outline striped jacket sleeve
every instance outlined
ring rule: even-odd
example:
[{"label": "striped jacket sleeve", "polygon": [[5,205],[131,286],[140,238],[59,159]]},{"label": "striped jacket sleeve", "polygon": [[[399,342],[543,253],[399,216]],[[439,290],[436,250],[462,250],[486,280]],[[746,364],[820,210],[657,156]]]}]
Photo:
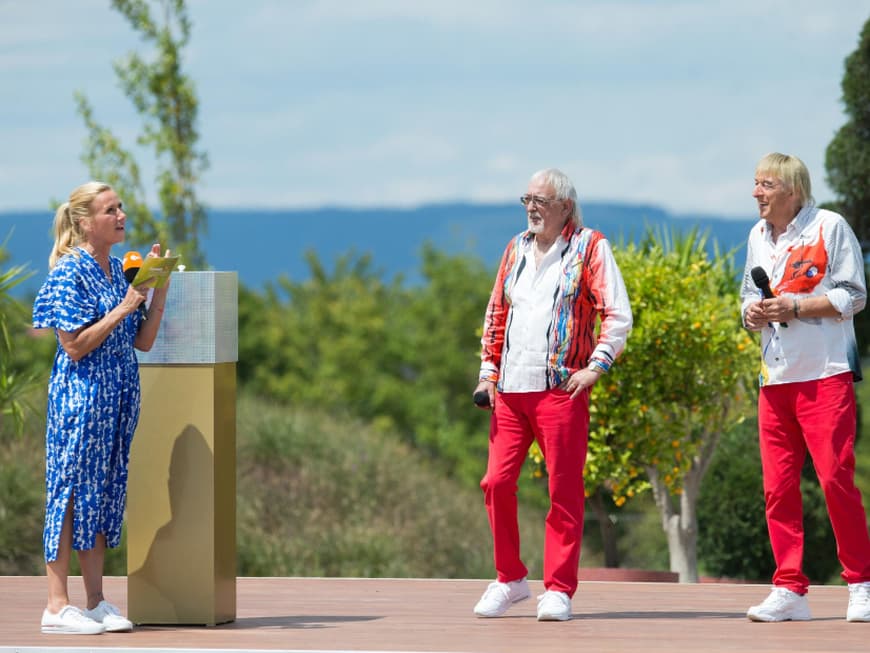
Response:
[{"label": "striped jacket sleeve", "polygon": [[516,237],[507,246],[503,255],[488,304],[486,310],[481,341],[481,363],[479,381],[490,381],[497,384],[499,374],[507,317],[510,308],[508,299],[505,291],[506,277],[517,254],[518,243]]}]

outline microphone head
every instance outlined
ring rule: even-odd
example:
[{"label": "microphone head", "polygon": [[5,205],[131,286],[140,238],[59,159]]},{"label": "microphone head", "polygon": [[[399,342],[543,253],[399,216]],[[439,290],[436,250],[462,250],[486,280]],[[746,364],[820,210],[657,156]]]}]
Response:
[{"label": "microphone head", "polygon": [[751,269],[751,274],[753,281],[758,288],[762,288],[769,285],[770,281],[767,274],[763,268],[759,266],[757,266]]},{"label": "microphone head", "polygon": [[142,265],[142,257],[137,251],[128,251],[123,258],[123,267],[124,275],[129,284],[132,282]]}]

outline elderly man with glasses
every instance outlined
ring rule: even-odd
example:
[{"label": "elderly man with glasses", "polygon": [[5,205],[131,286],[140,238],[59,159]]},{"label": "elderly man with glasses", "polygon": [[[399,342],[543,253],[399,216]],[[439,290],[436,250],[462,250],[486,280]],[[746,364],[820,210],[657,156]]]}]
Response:
[{"label": "elderly man with glasses", "polygon": [[499,617],[513,604],[530,597],[526,567],[521,559],[517,515],[517,480],[531,444],[536,439],[545,459],[549,477],[550,510],[546,518],[543,579],[545,592],[538,597],[537,618],[541,621],[564,621],[571,618],[571,600],[577,588],[584,510],[583,470],[587,451],[590,389],[623,350],[633,321],[626,288],[608,242],[601,233],[583,226],[574,188],[567,176],[556,168],[535,172],[521,201],[526,209],[528,228],[510,241],[504,253],[485,316],[479,382],[474,392],[475,404],[492,409],[487,470],[481,484],[494,541],[494,559],[497,575],[473,610],[480,617]]}]

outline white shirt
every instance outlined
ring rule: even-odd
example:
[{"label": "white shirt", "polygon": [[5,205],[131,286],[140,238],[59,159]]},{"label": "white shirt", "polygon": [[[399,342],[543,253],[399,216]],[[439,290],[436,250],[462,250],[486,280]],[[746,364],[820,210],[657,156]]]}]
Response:
[{"label": "white shirt", "polygon": [[863,260],[860,245],[845,219],[836,213],[809,205],[804,207],[774,243],[769,224],[762,219],[752,228],[747,245],[747,257],[741,293],[742,313],[762,296],[751,278],[751,269],[759,265],[767,272],[774,294],[793,297],[826,296],[840,314],[839,318],[800,317],[787,322],[787,328],[777,323],[764,327],[761,332],[762,364],[760,379],[762,385],[815,380],[850,371],[860,380],[859,359],[852,316],[864,308],[866,301]]},{"label": "white shirt", "polygon": [[524,255],[524,267],[511,291],[512,310],[510,320],[506,329],[505,356],[502,362],[501,379],[503,392],[527,392],[542,391],[547,388],[547,366],[549,347],[549,335],[553,314],[553,307],[560,280],[560,255],[567,243],[560,235],[542,259],[538,267],[535,263],[534,246],[528,248]]}]

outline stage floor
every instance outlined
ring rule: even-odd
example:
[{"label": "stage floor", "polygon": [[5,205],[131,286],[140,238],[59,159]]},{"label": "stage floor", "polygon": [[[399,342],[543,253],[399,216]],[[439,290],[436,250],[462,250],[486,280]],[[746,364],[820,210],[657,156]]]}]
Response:
[{"label": "stage floor", "polygon": [[[767,624],[749,622],[744,615],[748,606],[762,600],[770,589],[764,585],[595,582],[582,582],[573,600],[573,620],[566,622],[536,622],[534,596],[544,590],[541,581],[531,581],[533,598],[513,607],[504,618],[476,619],[471,610],[487,584],[481,580],[292,578],[239,578],[237,584],[237,619],[233,623],[211,627],[136,627],[134,632],[88,636],[42,635],[38,626],[45,599],[45,577],[0,577],[0,651],[97,651],[148,649],[149,653],[175,651],[313,651],[523,653],[646,651],[690,652],[749,651],[756,653],[787,651],[845,652],[870,650],[870,624],[845,622],[848,593],[844,586],[812,586],[809,597],[813,618],[811,622]],[[126,609],[126,578],[111,577],[104,582],[107,598]],[[70,578],[72,600],[82,605],[81,578]]]}]

